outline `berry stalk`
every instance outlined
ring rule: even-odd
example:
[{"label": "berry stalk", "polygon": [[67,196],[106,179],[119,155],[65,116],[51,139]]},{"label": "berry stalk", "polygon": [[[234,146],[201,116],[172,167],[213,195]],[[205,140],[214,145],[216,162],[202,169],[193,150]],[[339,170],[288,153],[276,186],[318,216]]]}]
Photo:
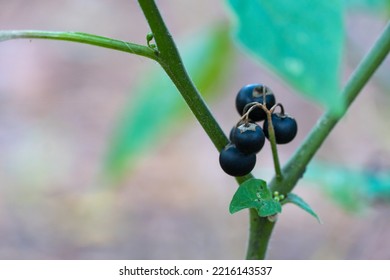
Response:
[{"label": "berry stalk", "polygon": [[275,176],[276,180],[280,181],[283,179],[283,175],[279,159],[277,148],[275,133],[273,124],[272,119],[272,110],[266,110],[268,125],[268,135],[272,153],[274,165],[275,172]]}]

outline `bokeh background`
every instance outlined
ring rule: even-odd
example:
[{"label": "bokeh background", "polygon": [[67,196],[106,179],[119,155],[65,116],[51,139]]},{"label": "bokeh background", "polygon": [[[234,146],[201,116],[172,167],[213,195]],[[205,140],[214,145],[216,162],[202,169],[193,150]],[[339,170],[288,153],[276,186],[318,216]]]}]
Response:
[{"label": "bokeh background", "polygon": [[[157,64],[144,58],[100,48],[72,43],[40,40],[14,40],[0,43],[0,259],[240,259],[245,257],[249,215],[245,210],[231,216],[228,211],[230,200],[237,187],[235,180],[223,173],[218,164],[218,153],[200,126],[186,109],[172,114],[137,152],[119,179],[106,176],[110,153],[118,143],[116,139],[136,108],[143,88],[151,87],[155,95],[164,94],[159,86],[159,77],[164,75]],[[344,120],[340,122],[319,152],[305,179],[301,180],[295,191],[309,203],[322,219],[323,225],[293,205],[285,206],[272,238],[268,255],[270,259],[390,259],[390,215],[389,198],[390,180],[386,177],[390,169],[389,90],[389,59],[352,106]],[[70,0],[59,3],[52,1],[0,0],[0,29],[28,29],[81,31],[143,44],[149,28],[136,1],[82,1]],[[227,133],[239,118],[234,106],[235,93],[245,84],[259,82],[269,85],[290,114],[299,122],[299,136],[290,144],[279,148],[281,162],[286,161],[321,115],[322,108],[298,95],[282,81],[233,45],[227,59],[229,69],[208,90],[207,99],[216,118]],[[186,1],[172,0],[158,2],[167,24],[182,51],[189,48],[213,26],[230,26],[229,13],[223,1]],[[345,20],[348,35],[344,67],[344,81],[384,26],[387,18],[377,13],[355,10],[349,12]],[[271,176],[272,163],[270,150],[267,143],[259,158],[253,174],[268,180]],[[145,115],[144,126],[154,125],[156,107],[151,107]],[[378,189],[372,191],[373,179]],[[371,181],[362,176],[367,173]]]}]

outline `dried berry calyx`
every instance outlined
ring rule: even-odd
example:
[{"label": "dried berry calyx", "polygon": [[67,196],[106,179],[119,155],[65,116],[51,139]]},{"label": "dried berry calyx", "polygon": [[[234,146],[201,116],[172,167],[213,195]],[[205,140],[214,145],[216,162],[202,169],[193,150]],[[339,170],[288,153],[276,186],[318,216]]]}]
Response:
[{"label": "dried berry calyx", "polygon": [[261,127],[255,123],[248,122],[250,123],[243,123],[238,126],[233,128],[232,135],[232,140],[235,144],[238,150],[246,154],[257,153],[261,150],[264,145],[265,141],[265,136]]}]

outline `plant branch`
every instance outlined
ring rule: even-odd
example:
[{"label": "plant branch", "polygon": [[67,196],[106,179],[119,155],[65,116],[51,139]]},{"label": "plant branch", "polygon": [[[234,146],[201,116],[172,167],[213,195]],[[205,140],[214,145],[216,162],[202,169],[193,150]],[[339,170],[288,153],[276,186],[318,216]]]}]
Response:
[{"label": "plant branch", "polygon": [[[273,179],[270,185],[272,190],[285,194],[289,193],[294,187],[298,181],[303,175],[308,164],[332,130],[344,114],[336,114],[330,109],[320,118],[318,122],[295,153],[288,162],[283,169],[284,179],[280,181]],[[389,21],[381,35],[377,40],[374,45],[354,71],[342,91],[341,96],[346,107],[345,110],[346,111],[379,66],[386,57],[390,50],[390,23]]]},{"label": "plant branch", "polygon": [[173,82],[185,100],[191,110],[219,152],[228,144],[228,139],[215,119],[188,74],[184,66],[174,41],[161,15],[157,6],[153,0],[138,0],[139,4],[147,20],[153,34],[159,53],[159,63]]},{"label": "plant branch", "polygon": [[13,39],[45,39],[56,40],[69,41],[92,45],[117,50],[142,56],[158,61],[159,59],[154,50],[148,47],[132,43],[114,39],[85,33],[77,32],[63,32],[61,31],[57,32],[51,31],[29,30],[15,30],[17,31],[0,30],[0,42]]},{"label": "plant branch", "polygon": [[[159,52],[160,64],[174,83],[199,122],[214,144],[218,151],[220,151],[230,142],[215,119],[207,105],[186,71],[175,43],[164,21],[154,0],[138,0],[140,6],[144,13],[152,32]],[[250,173],[248,175],[240,177],[236,177],[236,181],[240,184],[253,177]]]}]

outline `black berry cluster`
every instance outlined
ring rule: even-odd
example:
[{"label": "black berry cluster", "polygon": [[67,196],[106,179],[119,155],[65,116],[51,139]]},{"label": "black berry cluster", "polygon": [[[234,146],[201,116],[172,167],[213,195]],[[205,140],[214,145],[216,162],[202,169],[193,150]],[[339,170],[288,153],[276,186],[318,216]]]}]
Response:
[{"label": "black berry cluster", "polygon": [[[228,174],[232,176],[244,176],[252,171],[256,163],[256,155],[263,147],[265,142],[265,138],[269,139],[269,126],[267,114],[271,114],[271,119],[275,137],[276,144],[285,144],[291,142],[295,137],[297,133],[297,124],[295,119],[286,114],[282,105],[276,102],[274,94],[267,86],[260,84],[251,84],[245,86],[239,90],[235,101],[237,110],[241,116],[240,120],[232,129],[229,136],[230,142],[220,153],[219,160],[222,169]],[[280,107],[281,113],[274,112],[277,107]],[[262,128],[256,123],[264,121]]]}]

